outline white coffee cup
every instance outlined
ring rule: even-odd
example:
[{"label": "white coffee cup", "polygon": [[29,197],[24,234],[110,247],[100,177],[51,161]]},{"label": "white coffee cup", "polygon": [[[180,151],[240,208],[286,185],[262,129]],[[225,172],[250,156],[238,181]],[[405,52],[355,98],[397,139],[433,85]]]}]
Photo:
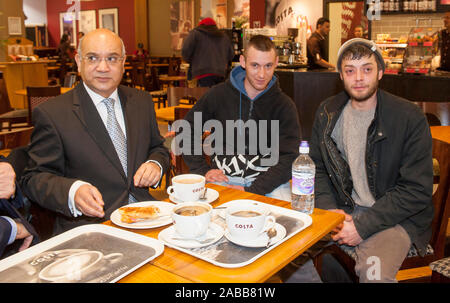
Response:
[{"label": "white coffee cup", "polygon": [[205,185],[205,177],[200,175],[194,174],[182,174],[172,178],[172,185],[168,187],[167,192],[169,195],[173,195],[176,199],[181,201],[186,202],[198,201],[204,189]]},{"label": "white coffee cup", "polygon": [[269,212],[266,206],[260,205],[255,205],[252,203],[243,203],[241,204],[228,207],[226,213],[226,224],[229,232],[232,237],[244,240],[253,240],[275,225],[276,220],[274,216],[267,215]]},{"label": "white coffee cup", "polygon": [[202,202],[185,202],[174,207],[172,213],[172,217],[177,234],[182,237],[190,239],[199,237],[203,235],[207,232],[209,225],[211,221],[212,207],[210,204]]}]

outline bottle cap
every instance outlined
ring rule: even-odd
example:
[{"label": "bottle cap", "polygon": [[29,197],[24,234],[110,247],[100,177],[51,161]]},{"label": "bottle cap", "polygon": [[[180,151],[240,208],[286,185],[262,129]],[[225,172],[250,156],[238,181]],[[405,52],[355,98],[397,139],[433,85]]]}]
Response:
[{"label": "bottle cap", "polygon": [[309,145],[307,141],[301,141],[300,147],[299,148],[299,152],[302,154],[308,154],[309,152]]}]

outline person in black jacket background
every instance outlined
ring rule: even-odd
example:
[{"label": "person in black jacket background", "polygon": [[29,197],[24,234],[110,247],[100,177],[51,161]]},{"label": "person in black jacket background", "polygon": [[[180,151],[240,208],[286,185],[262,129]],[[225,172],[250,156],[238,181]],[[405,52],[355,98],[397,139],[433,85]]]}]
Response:
[{"label": "person in black jacket background", "polygon": [[222,32],[218,29],[215,21],[211,18],[204,18],[199,22],[198,26],[189,32],[188,36],[184,39],[182,47],[182,56],[185,61],[189,63],[192,77],[197,79],[198,86],[203,87],[210,87],[224,81],[227,74],[229,64],[234,56],[234,51],[230,39]]},{"label": "person in black jacket background", "polygon": [[378,89],[378,81],[382,78],[385,67],[381,53],[372,41],[356,38],[345,42],[339,50],[337,66],[345,87],[345,91],[322,102],[316,113],[310,145],[310,155],[316,165],[315,194],[316,207],[331,210],[345,214],[345,222],[332,232],[332,240],[336,241],[343,249],[356,256],[355,272],[358,274],[360,282],[394,282],[398,270],[411,248],[416,250],[419,255],[424,256],[431,233],[431,224],[433,217],[432,190],[433,184],[432,151],[432,140],[429,127],[425,116],[417,105]]}]

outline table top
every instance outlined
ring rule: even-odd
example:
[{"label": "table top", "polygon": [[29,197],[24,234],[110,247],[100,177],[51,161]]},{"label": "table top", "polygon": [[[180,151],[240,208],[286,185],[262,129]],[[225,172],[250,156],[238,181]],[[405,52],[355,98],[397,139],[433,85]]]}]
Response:
[{"label": "table top", "polygon": [[[257,283],[265,281],[318,241],[344,220],[344,215],[319,209],[315,209],[311,216],[313,221],[312,225],[285,241],[250,264],[239,268],[222,268],[175,249],[166,246],[162,255],[125,277],[119,282],[159,282],[159,276],[167,282],[187,281],[203,283],[224,282],[234,283],[239,282],[252,282]],[[211,203],[213,207],[237,199],[251,199],[282,207],[290,208],[290,203],[288,202],[212,184],[207,184],[207,188],[213,188],[220,193],[219,199]],[[158,233],[169,226],[164,226],[159,228],[139,230],[135,229],[127,229],[130,231],[154,238],[158,237]],[[103,224],[117,227],[110,220]]]},{"label": "table top", "polygon": [[[16,91],[15,90],[15,94],[23,96],[27,96],[27,90],[25,89],[21,89]],[[63,94],[71,90],[73,88],[69,87],[61,87],[61,94]]]},{"label": "table top", "polygon": [[187,76],[186,75],[182,76],[184,75],[180,76],[161,76],[160,75],[159,80],[164,81],[178,81],[187,80]]},{"label": "table top", "polygon": [[432,137],[440,140],[450,144],[450,126],[431,126],[430,128],[432,136]]},{"label": "table top", "polygon": [[177,107],[182,107],[191,108],[194,106],[192,105],[185,104],[181,104],[177,106],[165,107],[158,109],[155,110],[155,113],[157,120],[167,122],[173,122],[175,118],[174,117],[174,109]]}]

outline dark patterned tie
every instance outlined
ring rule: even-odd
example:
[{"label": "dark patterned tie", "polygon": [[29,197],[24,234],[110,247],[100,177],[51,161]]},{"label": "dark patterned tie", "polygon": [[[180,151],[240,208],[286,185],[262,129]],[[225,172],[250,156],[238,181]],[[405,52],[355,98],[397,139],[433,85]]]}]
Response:
[{"label": "dark patterned tie", "polygon": [[[127,174],[127,144],[126,139],[124,133],[119,124],[116,117],[114,108],[115,100],[111,98],[107,98],[102,101],[106,106],[107,110],[107,130],[109,134],[118,155],[120,161],[122,166],[126,176]],[[135,198],[129,193],[129,203],[137,202]]]}]

